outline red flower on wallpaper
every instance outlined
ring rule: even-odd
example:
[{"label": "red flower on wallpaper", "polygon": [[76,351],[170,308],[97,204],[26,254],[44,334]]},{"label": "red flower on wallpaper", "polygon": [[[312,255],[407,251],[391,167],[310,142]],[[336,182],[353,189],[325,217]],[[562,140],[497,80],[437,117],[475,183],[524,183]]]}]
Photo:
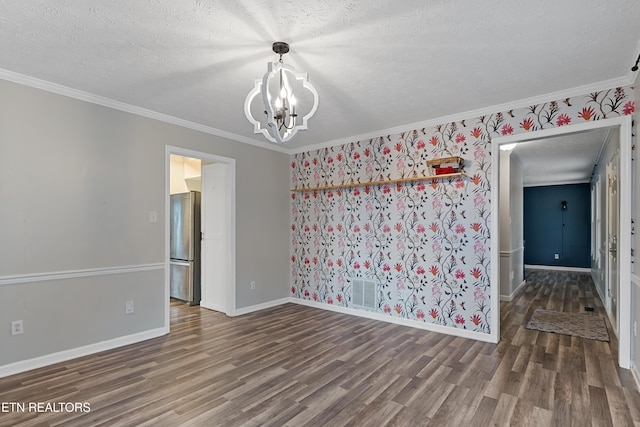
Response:
[{"label": "red flower on wallpaper", "polygon": [[291,225],[291,230],[294,231],[295,231],[296,227],[296,225],[294,224]]},{"label": "red flower on wallpaper", "polygon": [[316,198],[318,197],[318,192],[316,191],[313,192],[313,197]]},{"label": "red flower on wallpaper", "polygon": [[360,228],[358,224],[355,224],[353,227],[353,229],[354,233],[358,233],[360,232]]},{"label": "red flower on wallpaper", "polygon": [[310,292],[307,290],[304,291],[304,296],[307,297],[311,296],[310,295]]},{"label": "red flower on wallpaper", "polygon": [[360,157],[359,151],[358,153],[357,151],[353,153],[353,156],[354,160],[358,160]]},{"label": "red flower on wallpaper", "polygon": [[401,152],[402,148],[402,144],[400,143],[396,143],[395,148],[395,149],[397,152]]},{"label": "red flower on wallpaper", "polygon": [[383,193],[386,194],[390,193],[391,191],[390,187],[387,185],[386,184],[383,188]]},{"label": "red flower on wallpaper", "polygon": [[439,225],[435,222],[433,222],[429,227],[433,233],[437,232],[439,228]]},{"label": "red flower on wallpaper", "polygon": [[309,258],[305,257],[304,260],[304,264],[308,265],[309,263],[310,265],[310,261]]},{"label": "red flower on wallpaper", "polygon": [[439,140],[437,136],[433,136],[430,140],[431,145],[433,146],[437,146],[439,142]]},{"label": "red flower on wallpaper", "polygon": [[426,146],[425,142],[423,140],[419,140],[416,145],[416,148],[421,150],[425,148]]},{"label": "red flower on wallpaper", "polygon": [[294,294],[295,294],[296,289],[293,285],[291,288],[291,293]]},{"label": "red flower on wallpaper", "polygon": [[395,230],[399,232],[402,230],[402,224],[400,223],[396,223],[394,227]]},{"label": "red flower on wallpaper", "polygon": [[333,159],[330,155],[327,159],[327,163],[330,164],[334,163],[333,162]]},{"label": "red flower on wallpaper", "polygon": [[472,222],[471,227],[475,232],[479,232],[481,230],[482,226],[482,224],[480,223],[473,223]]},{"label": "red flower on wallpaper", "polygon": [[526,131],[528,131],[532,129],[534,125],[534,123],[532,119],[530,118],[526,118],[520,123],[520,127]]},{"label": "red flower on wallpaper", "polygon": [[479,279],[482,275],[482,273],[480,269],[476,267],[477,268],[473,268],[471,272],[472,276],[476,279]]},{"label": "red flower on wallpaper", "polygon": [[331,268],[332,266],[333,268],[333,261],[330,259],[328,259],[327,262],[327,266]]},{"label": "red flower on wallpaper", "polygon": [[371,266],[370,260],[369,262],[368,260],[364,262],[364,267],[367,269],[369,269]]},{"label": "red flower on wallpaper", "polygon": [[313,296],[313,300],[316,301],[318,300],[318,294],[314,292],[312,298]]},{"label": "red flower on wallpaper", "polygon": [[342,196],[342,191],[341,189],[337,189],[337,190],[336,192],[339,197]]},{"label": "red flower on wallpaper", "polygon": [[396,304],[395,304],[394,308],[397,314],[401,314],[403,310],[402,305],[398,303]]},{"label": "red flower on wallpaper", "polygon": [[291,163],[291,168],[294,169],[295,169],[296,165],[296,163],[294,162]]},{"label": "red flower on wallpaper", "polygon": [[365,194],[369,195],[367,194],[369,194],[371,190],[370,186],[365,186],[364,189]]},{"label": "red flower on wallpaper", "polygon": [[304,231],[305,233],[310,231],[310,229],[308,225],[305,225],[304,227]]},{"label": "red flower on wallpaper", "polygon": [[387,264],[385,263],[383,266],[383,271],[387,272],[390,271],[391,267]]},{"label": "red flower on wallpaper", "polygon": [[438,188],[438,183],[439,185],[438,181],[434,180],[432,180],[430,184],[430,185],[434,190]]},{"label": "red flower on wallpaper", "polygon": [[294,200],[296,199],[295,193],[292,193],[291,195],[291,199]]},{"label": "red flower on wallpaper", "polygon": [[426,185],[422,182],[419,182],[416,186],[416,190],[420,192],[422,192],[426,189]]},{"label": "red flower on wallpaper", "polygon": [[328,305],[329,304],[333,304],[333,300],[331,296],[329,296],[327,300]]},{"label": "red flower on wallpaper", "polygon": [[508,135],[512,134],[514,129],[513,128],[509,123],[507,123],[503,125],[501,129],[501,134],[504,135]]},{"label": "red flower on wallpaper", "polygon": [[432,275],[436,276],[439,272],[439,270],[437,266],[431,266],[429,271],[430,271]]},{"label": "red flower on wallpaper", "polygon": [[479,127],[475,127],[472,132],[471,135],[475,138],[477,139],[481,137],[483,133],[481,128]]},{"label": "red flower on wallpaper", "polygon": [[466,230],[463,224],[457,224],[455,228],[455,233],[460,234],[464,233]]},{"label": "red flower on wallpaper", "polygon": [[634,113],[635,111],[635,105],[634,101],[629,101],[624,105],[623,110],[623,114],[625,115],[629,115]]},{"label": "red flower on wallpaper", "polygon": [[318,164],[318,162],[317,158],[314,157],[313,160],[313,164],[316,165]]},{"label": "red flower on wallpaper", "polygon": [[466,138],[464,134],[460,133],[458,133],[457,135],[456,133],[455,142],[458,143],[462,143],[466,141]]},{"label": "red flower on wallpaper", "polygon": [[584,107],[580,113],[577,115],[586,121],[589,121],[591,118],[595,116],[595,110],[591,107]]},{"label": "red flower on wallpaper", "polygon": [[400,263],[396,263],[395,267],[394,267],[397,272],[400,272],[402,269],[402,265]]},{"label": "red flower on wallpaper", "polygon": [[383,154],[385,155],[389,155],[391,153],[391,149],[387,146],[384,146],[383,149]]},{"label": "red flower on wallpaper", "polygon": [[307,159],[304,163],[304,167],[309,167],[310,165],[310,163]]},{"label": "red flower on wallpaper", "polygon": [[385,304],[383,308],[384,313],[388,313],[387,314],[391,312],[391,306],[390,308],[389,304]]},{"label": "red flower on wallpaper", "polygon": [[465,320],[464,318],[461,314],[457,314],[455,317],[455,323],[459,325],[463,325],[465,324]]},{"label": "red flower on wallpaper", "polygon": [[422,309],[418,309],[416,312],[416,317],[419,319],[423,319],[425,318],[425,314],[423,310]]},{"label": "red flower on wallpaper", "polygon": [[426,270],[422,266],[418,266],[416,270],[416,272],[418,275],[422,275],[425,274]]},{"label": "red flower on wallpaper", "polygon": [[426,230],[425,226],[422,224],[418,224],[416,228],[417,233],[424,233]]},{"label": "red flower on wallpaper", "polygon": [[315,233],[318,229],[318,225],[314,223],[312,227]]},{"label": "red flower on wallpaper", "polygon": [[432,318],[435,319],[438,317],[438,311],[434,308],[432,308],[429,313]]},{"label": "red flower on wallpaper", "polygon": [[366,148],[363,153],[364,153],[365,156],[368,157],[370,156],[371,152],[369,148]]},{"label": "red flower on wallpaper", "polygon": [[455,182],[455,187],[458,189],[460,189],[464,187],[464,183],[462,179],[457,179]]},{"label": "red flower on wallpaper", "polygon": [[383,232],[385,233],[389,233],[391,231],[391,227],[387,224],[384,224],[383,227]]},{"label": "red flower on wallpaper", "polygon": [[398,191],[398,192],[402,191],[402,184],[398,183],[396,185],[396,191]]},{"label": "red flower on wallpaper", "polygon": [[312,261],[314,265],[317,265],[318,263],[319,262],[317,257],[314,257]]},{"label": "red flower on wallpaper", "polygon": [[463,279],[465,278],[465,274],[461,269],[457,269],[455,273],[455,278],[458,279]]},{"label": "red flower on wallpaper", "polygon": [[336,298],[338,302],[342,302],[343,298],[342,294],[338,294]]},{"label": "red flower on wallpaper", "polygon": [[357,270],[358,269],[360,269],[360,263],[358,261],[354,261],[353,266],[353,268]]},{"label": "red flower on wallpaper", "polygon": [[291,256],[291,260],[294,264],[296,262],[296,258],[295,255],[293,255]]},{"label": "red flower on wallpaper", "polygon": [[304,199],[307,200],[310,198],[310,194],[309,193],[305,193],[304,195]]},{"label": "red flower on wallpaper", "polygon": [[571,120],[571,118],[565,113],[563,113],[559,115],[556,121],[556,125],[559,126],[567,125],[570,124]]},{"label": "red flower on wallpaper", "polygon": [[337,223],[337,227],[336,225],[338,231],[341,232],[343,229],[343,227],[341,223],[339,223],[338,225]]},{"label": "red flower on wallpaper", "polygon": [[333,196],[333,192],[332,191],[328,191],[327,193],[327,197],[330,198],[334,197]]},{"label": "red flower on wallpaper", "polygon": [[360,194],[360,190],[357,188],[356,187],[353,191],[353,195],[355,196],[359,196]]},{"label": "red flower on wallpaper", "polygon": [[471,317],[471,321],[474,325],[478,326],[481,322],[482,323],[481,317],[477,314],[475,314]]},{"label": "red flower on wallpaper", "polygon": [[332,233],[334,230],[332,225],[330,224],[328,224],[327,227],[327,232]]},{"label": "red flower on wallpaper", "polygon": [[343,263],[342,259],[338,259],[336,262],[339,267],[342,267]]},{"label": "red flower on wallpaper", "polygon": [[371,229],[371,225],[369,223],[365,223],[364,228],[366,232],[369,232]]},{"label": "red flower on wallpaper", "polygon": [[474,174],[471,180],[475,185],[479,185],[482,181],[482,179],[480,175],[478,174]]}]

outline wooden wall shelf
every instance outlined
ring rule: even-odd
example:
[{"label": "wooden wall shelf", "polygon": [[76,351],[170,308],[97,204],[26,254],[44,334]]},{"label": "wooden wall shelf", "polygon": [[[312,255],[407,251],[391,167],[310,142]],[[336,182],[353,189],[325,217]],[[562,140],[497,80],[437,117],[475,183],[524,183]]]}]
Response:
[{"label": "wooden wall shelf", "polygon": [[456,173],[435,175],[409,178],[402,178],[390,180],[385,180],[357,183],[350,183],[332,186],[314,187],[301,188],[290,190],[293,192],[301,192],[318,191],[348,188],[371,186],[376,186],[388,184],[393,184],[437,179],[450,178],[454,178],[464,176],[464,172],[458,172]]}]

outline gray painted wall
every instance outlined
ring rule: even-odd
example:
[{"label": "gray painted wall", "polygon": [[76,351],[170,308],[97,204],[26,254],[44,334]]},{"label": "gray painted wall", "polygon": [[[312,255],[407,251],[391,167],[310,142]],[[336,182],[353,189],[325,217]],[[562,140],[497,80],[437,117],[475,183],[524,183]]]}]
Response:
[{"label": "gray painted wall", "polygon": [[[289,283],[289,203],[289,155],[249,145],[17,84],[0,79],[0,221],[2,228],[0,243],[0,366],[133,334],[164,327],[164,270],[156,265],[164,262],[164,234],[165,146],[169,145],[236,159],[236,185],[237,309],[286,297]],[[154,270],[107,274],[97,273],[86,277],[35,281],[38,274],[156,264]],[[24,319],[25,334],[14,337],[10,335],[10,320]],[[124,316],[124,302],[135,298],[135,315]],[[158,211],[158,223],[149,223],[149,211]],[[254,279],[259,287],[251,292],[249,284]]]}]

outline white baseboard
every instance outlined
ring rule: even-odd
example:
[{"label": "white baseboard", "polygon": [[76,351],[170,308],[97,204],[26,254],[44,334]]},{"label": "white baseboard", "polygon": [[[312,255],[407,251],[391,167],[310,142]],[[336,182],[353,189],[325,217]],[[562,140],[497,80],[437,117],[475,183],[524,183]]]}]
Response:
[{"label": "white baseboard", "polygon": [[211,310],[220,312],[225,313],[224,307],[220,305],[203,301],[200,301],[200,307]]},{"label": "white baseboard", "polygon": [[591,273],[591,268],[570,267],[558,266],[553,266],[531,265],[525,265],[525,269],[544,270],[567,271],[576,272]]},{"label": "white baseboard", "polygon": [[638,391],[640,392],[640,371],[639,371],[637,366],[632,362],[631,366],[631,370],[633,378],[634,378],[637,390]]},{"label": "white baseboard", "polygon": [[162,327],[105,341],[55,353],[26,360],[0,366],[0,378],[1,378],[39,368],[108,350],[144,341],[164,335],[168,334],[168,328]]},{"label": "white baseboard", "polygon": [[450,327],[387,315],[375,312],[368,311],[322,303],[290,297],[288,302],[340,313],[350,315],[411,327],[438,333],[472,339],[480,341],[495,343],[493,334],[488,334]]},{"label": "white baseboard", "polygon": [[521,284],[515,289],[513,291],[510,295],[500,295],[500,300],[508,302],[512,301],[516,294],[525,286],[526,286],[526,280],[523,280]]},{"label": "white baseboard", "polygon": [[291,302],[289,298],[284,298],[275,300],[251,306],[240,308],[235,310],[230,316],[239,316],[247,314],[261,310],[273,307]]}]

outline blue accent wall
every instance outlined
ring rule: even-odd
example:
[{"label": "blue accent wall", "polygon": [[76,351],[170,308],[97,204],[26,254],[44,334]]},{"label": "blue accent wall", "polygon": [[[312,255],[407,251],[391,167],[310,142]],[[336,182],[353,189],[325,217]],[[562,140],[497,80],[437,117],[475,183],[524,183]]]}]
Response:
[{"label": "blue accent wall", "polygon": [[[523,204],[524,238],[525,242],[524,259],[525,264],[534,265],[576,267],[590,268],[591,226],[590,222],[591,198],[590,184],[573,184],[536,187],[524,187]],[[561,209],[562,201],[567,201],[567,208],[565,212]],[[557,261],[554,256],[556,253],[560,255]]]}]

